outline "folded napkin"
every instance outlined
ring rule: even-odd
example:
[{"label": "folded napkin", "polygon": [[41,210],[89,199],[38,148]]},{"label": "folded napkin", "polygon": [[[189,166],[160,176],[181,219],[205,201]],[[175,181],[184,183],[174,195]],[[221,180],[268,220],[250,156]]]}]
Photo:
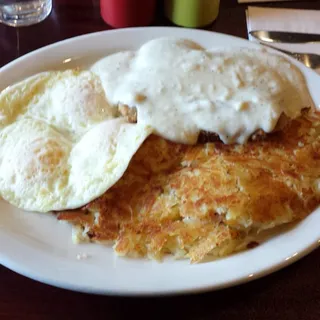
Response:
[{"label": "folded napkin", "polygon": [[[254,30],[279,31],[289,31],[296,32],[320,34],[320,11],[314,10],[267,8],[249,6],[246,13],[247,19],[247,26],[248,32]],[[272,44],[273,46],[293,51],[299,52],[316,53],[320,54],[320,44],[311,43],[309,44],[284,44]],[[249,40],[256,41],[252,36],[248,36]]]},{"label": "folded napkin", "polygon": [[238,3],[252,3],[265,2],[263,3],[269,2],[273,2],[288,1],[297,1],[295,0],[238,0]]}]

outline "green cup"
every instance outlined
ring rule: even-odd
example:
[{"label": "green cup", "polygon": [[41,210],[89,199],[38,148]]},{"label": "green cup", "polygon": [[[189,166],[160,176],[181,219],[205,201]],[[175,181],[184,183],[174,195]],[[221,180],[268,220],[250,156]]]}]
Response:
[{"label": "green cup", "polygon": [[194,28],[207,26],[213,22],[217,18],[219,11],[220,0],[165,0],[165,13],[168,19],[169,19],[175,24],[179,26]]}]

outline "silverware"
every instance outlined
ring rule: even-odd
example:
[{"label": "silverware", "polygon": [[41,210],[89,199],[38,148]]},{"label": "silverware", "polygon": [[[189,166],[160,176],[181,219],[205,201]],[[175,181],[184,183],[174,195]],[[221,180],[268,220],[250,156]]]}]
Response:
[{"label": "silverware", "polygon": [[320,34],[314,34],[300,33],[292,32],[272,31],[254,30],[249,32],[249,34],[260,41],[271,43],[304,43],[319,42],[320,44]]},{"label": "silverware", "polygon": [[266,44],[261,42],[259,43],[267,47],[277,50],[290,56],[294,58],[302,63],[308,67],[312,69],[316,69],[320,68],[320,55],[316,54],[305,53],[301,53],[289,51],[277,48]]},{"label": "silverware", "polygon": [[279,51],[292,57],[302,63],[309,68],[313,69],[317,69],[320,68],[320,55],[317,54],[303,53],[294,52],[277,48],[271,45],[259,41],[260,44],[269,48]]}]

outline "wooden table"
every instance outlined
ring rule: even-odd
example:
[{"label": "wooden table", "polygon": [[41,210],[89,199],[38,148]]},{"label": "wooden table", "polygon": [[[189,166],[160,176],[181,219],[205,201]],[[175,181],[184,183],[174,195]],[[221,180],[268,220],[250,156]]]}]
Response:
[{"label": "wooden table", "polygon": [[[129,319],[136,315],[140,319],[154,318],[159,319],[225,319],[256,320],[261,319],[320,320],[320,250],[317,250],[304,259],[285,269],[267,277],[241,286],[216,292],[198,295],[166,298],[127,298],[96,296],[77,293],[59,289],[42,284],[23,277],[10,271],[4,267],[0,267],[0,319]],[[83,34],[108,29],[101,19],[99,12],[99,2],[95,0],[54,0],[54,10],[48,19],[37,25],[21,29],[16,29],[0,25],[0,67],[12,60],[28,52],[57,41]],[[245,5],[239,5],[236,0],[222,0],[220,15],[218,19],[210,28],[212,30],[246,38]],[[319,1],[305,1],[276,3],[275,6],[316,9],[320,9]],[[171,25],[161,16],[159,7],[159,13],[154,25]]]}]

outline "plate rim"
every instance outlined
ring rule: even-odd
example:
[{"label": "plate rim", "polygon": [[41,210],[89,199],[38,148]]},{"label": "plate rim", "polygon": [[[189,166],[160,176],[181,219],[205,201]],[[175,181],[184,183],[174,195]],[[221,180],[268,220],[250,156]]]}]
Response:
[{"label": "plate rim", "polygon": [[143,298],[150,297],[172,297],[182,295],[192,295],[210,292],[213,292],[246,284],[268,276],[284,269],[302,259],[320,247],[319,239],[305,249],[297,254],[289,260],[284,260],[276,264],[271,267],[267,267],[254,274],[252,277],[248,278],[243,277],[236,280],[230,280],[218,285],[210,284],[206,286],[185,289],[185,288],[165,290],[156,290],[148,289],[147,291],[133,290],[124,291],[122,290],[96,289],[75,285],[71,285],[58,281],[46,279],[34,273],[25,271],[12,261],[4,264],[0,255],[0,265],[22,276],[32,280],[49,286],[76,292],[87,294],[120,297],[139,297]]}]

